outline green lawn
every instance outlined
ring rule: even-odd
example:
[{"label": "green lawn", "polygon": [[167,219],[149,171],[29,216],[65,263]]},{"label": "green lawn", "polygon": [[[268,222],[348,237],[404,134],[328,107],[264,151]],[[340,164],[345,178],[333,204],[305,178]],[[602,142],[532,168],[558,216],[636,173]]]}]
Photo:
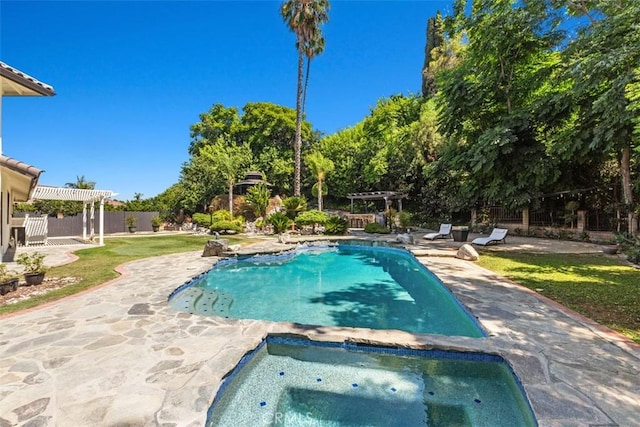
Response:
[{"label": "green lawn", "polygon": [[[174,253],[202,250],[207,240],[211,239],[211,236],[199,236],[180,234],[179,235],[136,237],[110,238],[105,240],[105,246],[85,249],[74,252],[80,259],[67,265],[51,268],[46,275],[53,277],[76,277],[81,279],[78,283],[14,304],[0,306],[0,314],[15,312],[77,293],[117,277],[118,273],[114,270],[116,266],[137,259]],[[230,244],[249,243],[253,241],[241,236],[236,237],[225,237]]]},{"label": "green lawn", "polygon": [[621,333],[635,341],[640,343],[640,270],[624,264],[616,258],[597,254],[582,255],[570,254],[538,254],[537,253],[483,253],[479,262],[481,266],[552,299],[597,322]]}]

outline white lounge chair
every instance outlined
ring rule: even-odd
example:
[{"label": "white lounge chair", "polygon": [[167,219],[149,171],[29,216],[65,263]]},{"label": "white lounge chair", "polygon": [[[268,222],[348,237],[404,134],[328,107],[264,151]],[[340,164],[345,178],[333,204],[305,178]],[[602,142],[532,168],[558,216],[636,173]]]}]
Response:
[{"label": "white lounge chair", "polygon": [[451,236],[452,224],[442,224],[440,225],[440,229],[438,232],[434,233],[429,233],[423,236],[424,239],[433,240],[437,238],[446,238]]},{"label": "white lounge chair", "polygon": [[508,229],[494,228],[491,233],[488,237],[480,237],[475,239],[470,243],[485,246],[492,243],[496,243],[500,242],[505,243],[505,239],[508,233]]}]

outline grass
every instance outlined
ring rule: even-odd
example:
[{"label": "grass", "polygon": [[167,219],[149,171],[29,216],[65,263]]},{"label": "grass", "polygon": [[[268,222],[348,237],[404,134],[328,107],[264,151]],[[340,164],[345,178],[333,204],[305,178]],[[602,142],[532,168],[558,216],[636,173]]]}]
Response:
[{"label": "grass", "polygon": [[618,259],[598,254],[579,255],[573,254],[547,254],[513,253],[484,253],[479,262],[481,266],[497,273],[517,283],[542,294],[603,325],[615,330],[640,344],[640,270],[621,263]]},{"label": "grass", "polygon": [[[46,275],[53,277],[75,277],[80,278],[79,282],[15,304],[0,306],[0,315],[11,313],[37,306],[46,302],[56,300],[85,290],[120,276],[115,270],[118,265],[138,259],[174,253],[202,250],[207,240],[211,239],[211,236],[197,236],[181,234],[180,235],[114,238],[106,239],[104,246],[79,250],[74,253],[80,258],[72,263],[50,269]],[[238,235],[238,237],[225,237],[230,244],[249,243],[253,241]]]}]

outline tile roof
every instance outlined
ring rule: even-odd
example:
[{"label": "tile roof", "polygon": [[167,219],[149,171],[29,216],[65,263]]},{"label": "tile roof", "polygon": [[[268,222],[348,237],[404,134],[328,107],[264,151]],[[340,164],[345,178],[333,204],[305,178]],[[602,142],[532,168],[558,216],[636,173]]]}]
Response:
[{"label": "tile roof", "polygon": [[4,155],[0,155],[0,165],[14,171],[26,176],[30,177],[33,179],[37,179],[43,171],[42,170],[13,158]]},{"label": "tile roof", "polygon": [[[27,93],[17,92],[13,93],[10,91],[4,91],[3,95],[7,96],[18,95],[33,95],[52,96],[56,94],[53,87],[42,82],[17,69],[12,67],[5,63],[0,61],[0,77],[3,79],[8,79],[21,87],[27,89]],[[3,89],[6,87],[3,81]]]}]

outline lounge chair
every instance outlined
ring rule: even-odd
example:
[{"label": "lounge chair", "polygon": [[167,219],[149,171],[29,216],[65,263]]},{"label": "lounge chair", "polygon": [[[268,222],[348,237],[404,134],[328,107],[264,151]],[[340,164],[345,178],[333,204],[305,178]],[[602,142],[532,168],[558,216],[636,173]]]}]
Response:
[{"label": "lounge chair", "polygon": [[505,243],[505,239],[508,233],[508,229],[494,228],[491,233],[488,237],[480,237],[475,239],[470,243],[485,246],[492,243],[496,243],[500,242]]},{"label": "lounge chair", "polygon": [[433,240],[437,238],[446,238],[451,236],[452,224],[442,224],[440,225],[440,229],[438,232],[434,233],[429,233],[427,234],[423,237],[424,239]]}]

